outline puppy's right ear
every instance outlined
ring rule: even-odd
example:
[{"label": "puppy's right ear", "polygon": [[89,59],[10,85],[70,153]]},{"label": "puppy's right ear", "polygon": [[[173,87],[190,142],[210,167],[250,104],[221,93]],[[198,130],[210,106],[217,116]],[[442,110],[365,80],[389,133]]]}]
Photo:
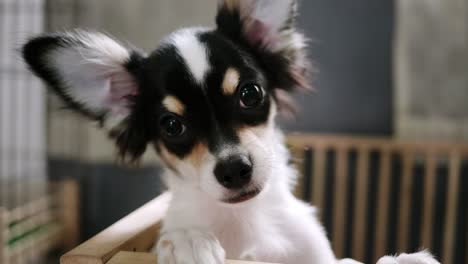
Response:
[{"label": "puppy's right ear", "polygon": [[132,97],[139,93],[138,86],[129,66],[133,55],[125,48],[107,35],[82,31],[76,31],[72,33],[63,33],[47,34],[30,40],[23,48],[23,54],[24,58],[34,72],[48,84],[72,108],[93,119],[100,120],[108,116],[116,115],[123,116],[128,115]]},{"label": "puppy's right ear", "polygon": [[69,107],[91,119],[99,121],[114,133],[120,151],[123,156],[129,152],[135,158],[143,153],[147,143],[140,132],[131,131],[135,129],[129,122],[136,99],[140,91],[136,76],[143,58],[142,56],[129,50],[107,35],[83,31],[75,31],[66,33],[46,34],[30,40],[23,48],[23,57],[34,73],[44,80],[65,102]]}]

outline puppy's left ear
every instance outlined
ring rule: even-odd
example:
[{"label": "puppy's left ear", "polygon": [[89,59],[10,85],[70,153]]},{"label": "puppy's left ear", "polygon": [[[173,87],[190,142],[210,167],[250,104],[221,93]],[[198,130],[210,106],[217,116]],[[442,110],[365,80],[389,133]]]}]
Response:
[{"label": "puppy's left ear", "polygon": [[218,0],[219,6],[216,20],[219,32],[223,34],[235,42],[246,48],[254,55],[258,62],[266,73],[274,88],[290,91],[296,88],[309,88],[306,75],[308,71],[309,64],[306,58],[306,42],[304,37],[295,29],[295,23],[297,4],[296,0]]}]

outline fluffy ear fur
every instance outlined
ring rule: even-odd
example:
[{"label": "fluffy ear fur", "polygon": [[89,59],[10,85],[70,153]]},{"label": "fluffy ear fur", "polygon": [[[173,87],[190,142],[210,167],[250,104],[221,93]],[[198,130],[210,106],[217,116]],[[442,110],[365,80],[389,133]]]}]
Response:
[{"label": "fluffy ear fur", "polygon": [[296,0],[218,0],[219,6],[216,20],[218,31],[250,51],[256,58],[258,62],[272,82],[271,86],[275,88],[274,92],[280,112],[290,114],[295,112],[295,107],[288,93],[296,89],[309,90],[308,75],[311,68],[306,55],[306,38],[296,30],[295,25],[297,4]]},{"label": "fluffy ear fur", "polygon": [[129,152],[134,159],[143,153],[146,146],[145,142],[132,135],[142,133],[134,131],[134,126],[129,125],[132,120],[133,105],[140,91],[135,76],[142,58],[140,55],[127,49],[107,35],[82,31],[64,33],[46,34],[30,40],[23,48],[23,56],[33,72],[45,81],[66,103],[69,107],[91,119],[100,121],[102,125],[109,129],[111,136],[115,137],[122,156]]},{"label": "fluffy ear fur", "polygon": [[[269,79],[273,80],[272,87],[287,91],[291,91],[296,88],[310,89],[307,76],[310,66],[306,57],[306,41],[303,35],[296,30],[295,23],[297,4],[295,0],[219,0],[219,5],[218,14],[216,20],[219,31],[237,43],[245,47],[251,51],[267,74],[269,74]],[[283,92],[282,96],[276,96],[280,106],[287,107],[291,106],[287,101],[280,98],[285,98]]]}]

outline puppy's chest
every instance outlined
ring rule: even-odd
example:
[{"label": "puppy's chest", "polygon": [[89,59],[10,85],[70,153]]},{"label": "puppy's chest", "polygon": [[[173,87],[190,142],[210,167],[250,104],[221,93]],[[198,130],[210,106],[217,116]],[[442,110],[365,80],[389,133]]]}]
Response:
[{"label": "puppy's chest", "polygon": [[256,260],[260,259],[273,261],[279,258],[287,244],[289,244],[288,239],[273,222],[260,216],[254,217],[249,217],[240,218],[236,217],[228,217],[221,219],[213,225],[213,231],[226,252],[226,257],[234,259]]}]

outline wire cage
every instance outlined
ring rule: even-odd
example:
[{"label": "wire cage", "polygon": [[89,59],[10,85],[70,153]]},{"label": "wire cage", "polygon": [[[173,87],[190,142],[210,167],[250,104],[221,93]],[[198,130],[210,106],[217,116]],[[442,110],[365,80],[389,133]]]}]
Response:
[{"label": "wire cage", "polygon": [[0,0],[0,175],[0,263],[24,263],[36,259],[43,252],[55,244],[59,236],[61,227],[57,219],[56,205],[53,196],[49,191],[46,175],[45,126],[45,97],[44,92],[39,81],[31,75],[20,58],[19,47],[29,37],[42,31],[44,3],[42,0]]}]

